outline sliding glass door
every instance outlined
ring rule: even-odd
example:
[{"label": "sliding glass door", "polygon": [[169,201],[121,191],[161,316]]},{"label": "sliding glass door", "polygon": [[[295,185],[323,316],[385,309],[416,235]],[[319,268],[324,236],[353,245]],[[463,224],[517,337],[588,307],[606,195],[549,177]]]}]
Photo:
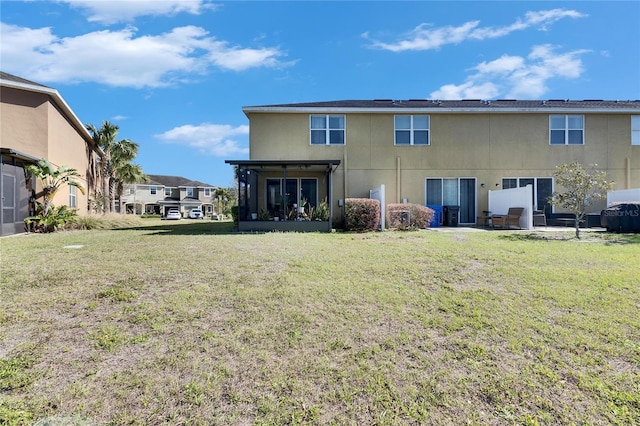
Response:
[{"label": "sliding glass door", "polygon": [[425,187],[425,195],[426,205],[460,206],[459,223],[464,224],[473,224],[476,220],[476,178],[426,178]]},{"label": "sliding glass door", "polygon": [[266,179],[266,209],[270,215],[274,216],[282,214],[286,217],[291,211],[294,211],[294,206],[317,207],[317,178],[288,178],[285,183],[284,179],[277,179]]}]

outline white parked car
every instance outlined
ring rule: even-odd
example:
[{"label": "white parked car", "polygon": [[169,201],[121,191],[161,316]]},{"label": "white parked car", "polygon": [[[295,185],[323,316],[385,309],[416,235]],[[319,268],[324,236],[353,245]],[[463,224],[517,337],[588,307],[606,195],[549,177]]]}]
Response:
[{"label": "white parked car", "polygon": [[194,219],[203,219],[204,217],[204,215],[201,209],[192,209],[189,213],[188,217]]},{"label": "white parked car", "polygon": [[177,209],[171,209],[167,212],[166,219],[169,220],[180,220],[182,217],[180,211]]}]

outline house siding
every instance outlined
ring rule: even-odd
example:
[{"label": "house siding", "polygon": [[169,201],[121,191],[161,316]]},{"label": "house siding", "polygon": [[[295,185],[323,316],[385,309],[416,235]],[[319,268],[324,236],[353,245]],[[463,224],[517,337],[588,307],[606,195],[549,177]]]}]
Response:
[{"label": "house siding", "polygon": [[[60,102],[66,106],[55,90],[35,84],[18,83],[18,87],[14,87],[10,76],[3,73],[0,89],[0,116],[2,124],[0,128],[0,147],[6,152],[20,152],[33,160],[45,158],[55,166],[65,166],[76,169],[81,176],[78,180],[82,183],[86,194],[76,190],[76,209],[79,214],[88,214],[88,202],[92,183],[87,180],[92,162],[92,158],[98,152],[93,146],[90,136],[72,112],[66,112],[59,108],[56,103]],[[53,199],[54,205],[69,205],[69,187],[62,187]],[[42,190],[38,182],[34,192],[38,193]],[[3,157],[3,161],[8,164],[12,161]],[[19,166],[24,168],[24,160]],[[20,194],[22,199],[25,194]]]},{"label": "house siding", "polygon": [[[582,110],[540,111],[435,112],[427,110],[406,112],[400,109],[396,112],[346,112],[346,145],[326,146],[309,145],[309,116],[318,112],[263,112],[245,111],[250,121],[250,159],[255,160],[316,160],[332,158],[341,159],[342,163],[334,174],[334,201],[348,197],[368,197],[369,190],[382,184],[386,186],[387,202],[399,202],[406,197],[411,202],[425,204],[425,177],[477,178],[477,211],[487,210],[487,192],[502,182],[503,177],[551,177],[557,165],[565,162],[578,161],[586,165],[595,164],[606,171],[609,179],[616,182],[616,189],[640,187],[640,146],[631,146],[631,112],[621,113],[615,110],[591,112]],[[430,114],[430,146],[394,146],[394,118],[396,114]],[[549,145],[549,118],[550,114],[579,114],[584,116],[584,145]],[[343,112],[327,109],[327,113],[339,115]],[[594,211],[604,207],[603,203],[593,206]]]}]

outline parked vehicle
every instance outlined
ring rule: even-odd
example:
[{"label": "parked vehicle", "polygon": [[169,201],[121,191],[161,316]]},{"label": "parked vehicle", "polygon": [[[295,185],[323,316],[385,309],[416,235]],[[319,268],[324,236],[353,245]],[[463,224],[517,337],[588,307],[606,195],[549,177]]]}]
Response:
[{"label": "parked vehicle", "polygon": [[610,233],[611,231],[625,233],[640,233],[640,203],[622,203],[620,204],[614,205],[602,211],[600,219],[601,221],[601,226],[605,227]]},{"label": "parked vehicle", "polygon": [[180,211],[177,209],[171,209],[167,212],[166,219],[169,220],[180,220],[182,217]]},{"label": "parked vehicle", "polygon": [[204,215],[201,209],[194,209],[190,210],[188,217],[192,219],[203,219],[204,217]]}]

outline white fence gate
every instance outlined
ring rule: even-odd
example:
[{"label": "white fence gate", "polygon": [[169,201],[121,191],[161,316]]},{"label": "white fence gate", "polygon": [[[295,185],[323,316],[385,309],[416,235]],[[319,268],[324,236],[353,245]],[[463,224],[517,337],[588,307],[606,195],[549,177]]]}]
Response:
[{"label": "white fence gate", "polygon": [[370,199],[377,199],[380,203],[380,211],[381,216],[380,221],[381,231],[384,231],[386,226],[385,221],[386,216],[385,199],[385,186],[383,183],[381,186],[370,191]]}]

